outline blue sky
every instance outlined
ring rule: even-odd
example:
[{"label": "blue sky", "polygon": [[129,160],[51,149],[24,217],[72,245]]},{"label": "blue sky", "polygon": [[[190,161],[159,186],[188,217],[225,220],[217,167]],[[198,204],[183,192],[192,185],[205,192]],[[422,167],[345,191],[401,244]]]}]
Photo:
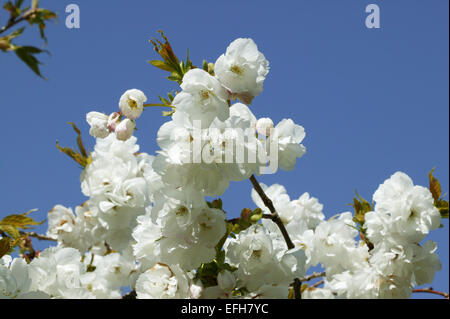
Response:
[{"label": "blue sky", "polygon": [[[162,29],[181,58],[189,47],[194,64],[200,65],[203,59],[214,62],[232,40],[239,37],[252,37],[270,62],[271,70],[264,84],[264,92],[255,99],[251,107],[257,117],[271,117],[275,123],[284,118],[290,118],[305,127],[307,154],[298,162],[294,171],[262,176],[259,181],[268,184],[284,184],[293,200],[306,192],[320,199],[327,217],[349,210],[355,189],[369,200],[380,183],[399,170],[410,175],[416,184],[428,186],[427,174],[434,166],[444,192],[449,190],[449,158],[448,1],[442,0],[415,1],[357,0],[285,1],[170,1],[105,1],[41,1],[41,6],[58,12],[59,22],[47,26],[49,56],[42,56],[42,72],[49,80],[41,80],[12,54],[0,54],[0,105],[3,112],[0,166],[2,209],[0,216],[40,208],[34,216],[43,219],[55,203],[73,207],[85,201],[79,186],[80,168],[54,147],[57,138],[62,145],[75,146],[75,135],[67,122],[73,121],[82,129],[86,143],[92,149],[95,140],[89,136],[84,114],[93,110],[108,113],[116,109],[121,93],[130,88],[142,89],[152,102],[177,86],[163,78],[166,74],[145,62],[157,57],[148,40],[157,35],[157,30]],[[153,154],[157,149],[155,139],[158,128],[168,119],[161,117],[159,109],[149,108],[138,122],[137,137],[143,151]],[[443,291],[449,291],[449,222],[444,220],[443,227],[428,237],[438,242],[438,252],[444,269],[437,274],[432,287]],[[247,181],[232,184],[222,198],[225,210],[234,218],[245,207],[255,207],[250,198],[251,184]],[[365,7],[371,3],[379,4],[381,11],[381,29],[365,28]],[[81,29],[65,28],[65,7],[71,3],[79,4],[81,12]],[[29,29],[18,43],[40,45],[37,30]],[[37,229],[45,233],[46,223]],[[3,24],[5,16],[2,11],[0,20]]]}]

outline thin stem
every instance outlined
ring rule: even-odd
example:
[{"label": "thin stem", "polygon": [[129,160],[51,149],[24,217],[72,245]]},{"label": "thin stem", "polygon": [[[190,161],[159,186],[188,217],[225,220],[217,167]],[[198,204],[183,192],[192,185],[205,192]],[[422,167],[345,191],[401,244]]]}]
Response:
[{"label": "thin stem", "polygon": [[36,9],[32,9],[28,11],[27,11],[23,16],[18,19],[14,18],[10,19],[6,25],[1,28],[0,29],[0,34],[6,31],[15,25],[25,20],[27,20],[33,16],[31,15],[33,15],[39,11]]},{"label": "thin stem", "polygon": [[445,297],[447,299],[449,299],[449,294],[447,293],[433,290],[433,288],[429,287],[431,288],[415,289],[411,291],[414,293],[429,293],[439,295]]},{"label": "thin stem", "polygon": [[325,282],[323,281],[325,280],[321,280],[319,281],[314,284],[309,287],[311,288],[316,288]]},{"label": "thin stem", "polygon": [[43,235],[33,232],[20,232],[21,235],[25,235],[36,238],[36,239],[41,240],[53,241],[57,241],[56,239],[48,236]]},{"label": "thin stem", "polygon": [[254,175],[253,174],[250,178],[254,188],[262,200],[266,207],[270,210],[271,214],[264,214],[263,217],[264,218],[270,219],[277,224],[284,238],[289,249],[295,248],[294,244],[290,238],[284,225],[274,207],[272,202],[270,198],[268,198],[264,191],[259,184]]},{"label": "thin stem", "polygon": [[306,282],[316,278],[318,278],[326,276],[326,273],[324,272],[319,272],[321,273],[314,272],[314,273],[309,275],[299,279],[303,282]]},{"label": "thin stem", "polygon": [[[258,194],[266,207],[270,210],[271,214],[264,214],[263,217],[264,218],[272,219],[271,220],[276,223],[282,234],[289,250],[295,248],[295,246],[290,237],[281,219],[276,211],[270,198],[266,195],[264,191],[259,184],[254,175],[250,176],[250,180],[255,190]],[[294,299],[301,299],[301,283],[300,279],[296,278],[294,280]]]}]

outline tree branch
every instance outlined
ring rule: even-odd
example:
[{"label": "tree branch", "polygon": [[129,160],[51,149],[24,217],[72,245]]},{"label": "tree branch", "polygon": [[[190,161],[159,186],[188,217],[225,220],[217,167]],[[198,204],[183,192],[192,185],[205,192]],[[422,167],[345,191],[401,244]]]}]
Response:
[{"label": "tree branch", "polygon": [[326,276],[326,273],[324,272],[319,272],[321,273],[314,272],[314,273],[299,279],[303,282],[309,281],[313,279],[322,277]]},{"label": "tree branch", "polygon": [[449,299],[449,294],[447,293],[433,290],[433,289],[431,286],[430,288],[416,289],[412,290],[413,293],[429,293],[439,295],[445,297],[447,299]]},{"label": "tree branch", "polygon": [[55,241],[55,242],[58,241],[54,238],[47,236],[39,234],[35,232],[24,232],[20,231],[21,236],[22,235],[25,235],[36,238],[36,239],[40,240]]},{"label": "tree branch", "polygon": [[[270,210],[271,214],[264,214],[263,218],[271,219],[277,225],[281,232],[287,245],[288,249],[292,249],[296,247],[290,238],[290,237],[281,219],[276,211],[270,198],[268,198],[264,191],[259,184],[254,175],[250,176],[250,180],[255,190],[258,194],[266,207]],[[293,287],[294,285],[294,299],[301,299],[301,281],[295,277]]]},{"label": "tree branch", "polygon": [[32,16],[38,12],[38,9],[30,9],[29,11],[25,12],[23,16],[17,19],[15,18],[9,19],[8,23],[0,29],[0,34],[1,34],[9,29],[15,25],[23,21],[27,20],[32,17]]}]

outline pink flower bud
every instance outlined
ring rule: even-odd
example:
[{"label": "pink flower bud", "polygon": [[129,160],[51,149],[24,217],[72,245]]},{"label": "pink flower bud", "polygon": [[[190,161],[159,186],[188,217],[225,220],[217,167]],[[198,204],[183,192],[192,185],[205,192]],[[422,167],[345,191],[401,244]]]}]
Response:
[{"label": "pink flower bud", "polygon": [[108,122],[107,126],[110,131],[110,132],[114,132],[117,126],[120,122],[120,113],[116,112],[109,114]]},{"label": "pink flower bud", "polygon": [[119,140],[125,141],[129,139],[133,134],[136,125],[135,125],[134,121],[133,121],[129,119],[125,119],[119,123],[116,127],[115,130],[116,138]]}]

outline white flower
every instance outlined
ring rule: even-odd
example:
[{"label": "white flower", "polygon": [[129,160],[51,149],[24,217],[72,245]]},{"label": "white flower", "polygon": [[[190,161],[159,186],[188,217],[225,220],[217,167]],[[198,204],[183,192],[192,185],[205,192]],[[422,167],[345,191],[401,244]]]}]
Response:
[{"label": "white flower", "polygon": [[437,246],[435,242],[429,240],[423,246],[413,245],[414,252],[414,256],[412,261],[412,265],[414,274],[414,281],[416,285],[421,285],[433,282],[435,275],[437,271],[441,270],[442,266],[436,253]]},{"label": "white flower", "polygon": [[168,267],[170,266],[158,263],[152,268],[141,274],[138,278],[135,287],[138,299],[175,299],[188,298],[190,293],[189,288],[189,284],[187,276],[185,274],[177,265]]},{"label": "white flower", "polygon": [[287,299],[289,294],[289,287],[288,285],[276,284],[264,284],[256,290],[249,293],[248,295],[244,296],[244,298],[257,299]]},{"label": "white flower", "polygon": [[312,266],[319,262],[327,268],[327,274],[330,275],[350,269],[358,269],[364,266],[368,257],[368,249],[366,245],[358,246],[354,238],[358,235],[355,224],[352,219],[352,214],[349,212],[340,214],[329,220],[321,223],[315,228],[314,237],[310,243],[313,247],[312,256]]},{"label": "white flower", "polygon": [[231,272],[227,270],[224,270],[218,273],[217,279],[218,285],[223,291],[230,292],[236,287],[236,280],[235,276]]},{"label": "white flower", "polygon": [[228,239],[224,246],[226,253],[226,261],[232,265],[238,268],[235,273],[238,280],[237,287],[245,287],[250,291],[255,291],[266,285],[289,285],[295,277],[304,276],[306,258],[304,253],[301,249],[287,250],[285,241],[276,237],[274,239],[267,229],[263,225],[255,224],[245,230],[240,232],[235,239]]},{"label": "white flower", "polygon": [[139,90],[135,89],[131,89],[126,91],[121,97],[119,103],[119,107],[123,115],[132,120],[136,119],[141,116],[144,107],[143,105],[147,100],[147,98],[143,92]]},{"label": "white flower", "polygon": [[375,208],[375,212],[368,213],[367,228],[367,236],[375,243],[384,239],[379,234],[391,234],[402,237],[409,241],[417,243],[424,239],[429,232],[439,227],[441,218],[439,211],[434,205],[434,201],[430,191],[424,187],[414,185],[410,177],[401,172],[396,172],[377,189],[372,198],[376,203]]},{"label": "white flower", "polygon": [[190,298],[193,299],[197,299],[201,298],[203,293],[204,289],[203,285],[199,279],[197,282],[191,284],[189,288]]},{"label": "white flower", "polygon": [[48,214],[48,224],[49,224],[48,228],[47,235],[52,237],[57,238],[59,234],[64,233],[68,233],[72,232],[75,228],[76,223],[75,220],[76,218],[72,210],[60,205],[56,205]]},{"label": "white flower", "polygon": [[306,153],[306,148],[301,143],[305,137],[305,131],[303,127],[294,123],[291,119],[284,119],[279,122],[266,142],[266,151],[272,156],[273,152],[277,152],[278,160],[278,166],[283,170],[290,171],[294,169],[296,161],[296,159],[301,157]]},{"label": "white flower", "polygon": [[256,125],[256,129],[258,133],[264,136],[269,136],[271,131],[274,127],[274,125],[273,121],[269,118],[259,118]]},{"label": "white flower", "polygon": [[133,134],[136,126],[135,122],[129,119],[124,119],[116,126],[115,131],[116,136],[118,140],[127,141]]},{"label": "white flower", "polygon": [[302,292],[302,299],[334,299],[335,297],[333,294],[331,290],[324,288],[309,288]]},{"label": "white flower", "polygon": [[49,298],[49,296],[43,292],[33,290],[31,286],[32,282],[29,273],[29,266],[23,258],[16,258],[12,259],[8,254],[0,259],[0,299],[6,298],[11,299],[11,298],[24,299],[38,299]]},{"label": "white flower", "polygon": [[108,120],[107,126],[110,131],[113,132],[115,131],[116,127],[120,122],[120,113],[116,112],[114,112],[109,115]]},{"label": "white flower", "polygon": [[269,71],[269,63],[258,49],[256,45],[252,39],[239,38],[233,41],[228,47],[225,54],[221,55],[216,61],[214,69],[215,74],[221,83],[231,92],[240,95],[241,100],[246,104],[250,103],[253,97],[259,95],[263,88],[263,83]]},{"label": "white flower", "polygon": [[110,131],[108,127],[108,116],[105,114],[97,112],[90,112],[86,114],[86,119],[88,123],[91,127],[89,132],[91,136],[98,138],[106,138],[110,133]]},{"label": "white flower", "polygon": [[323,209],[323,205],[319,203],[318,199],[310,196],[310,194],[306,192],[306,193],[302,194],[298,199],[293,201],[293,204],[300,208],[299,213],[301,219],[305,221],[309,229],[314,229],[324,220],[325,216],[322,211]]},{"label": "white flower", "polygon": [[88,298],[93,296],[87,290],[83,288],[80,281],[80,276],[84,273],[85,268],[81,262],[81,256],[78,250],[71,248],[51,247],[46,249],[36,258],[34,258],[30,264],[30,276],[32,280],[31,290],[40,290],[56,298]]},{"label": "white flower", "polygon": [[121,298],[121,294],[120,287],[129,286],[131,282],[132,276],[135,271],[135,262],[133,257],[130,253],[130,248],[122,253],[111,253],[105,256],[88,254],[84,257],[84,262],[86,266],[90,265],[94,270],[83,274],[80,278],[82,285],[88,290],[95,295],[96,298]]},{"label": "white flower", "polygon": [[168,264],[177,264],[185,270],[191,270],[197,268],[200,264],[212,261],[216,255],[215,247],[226,231],[225,216],[223,212],[217,209],[209,208],[204,200],[203,195],[191,190],[182,191],[166,188],[154,195],[154,207],[144,216],[138,217],[138,224],[132,234],[136,242],[133,246],[134,252],[138,261],[148,267],[157,262]]},{"label": "white flower", "polygon": [[48,214],[48,223],[49,223],[47,235],[53,238],[57,239],[59,245],[66,247],[73,247],[83,252],[95,244],[95,226],[98,222],[95,217],[92,216],[89,210],[82,206],[76,207],[76,214],[73,213],[72,209],[60,205],[56,205]]},{"label": "white flower", "polygon": [[193,188],[207,196],[221,195],[227,188],[230,181],[237,181],[249,178],[253,173],[259,173],[260,169],[267,163],[266,153],[262,144],[255,136],[256,119],[247,107],[240,103],[236,103],[230,109],[231,116],[224,122],[215,119],[208,130],[198,130],[188,122],[181,124],[174,120],[164,124],[158,132],[157,142],[162,149],[153,162],[153,168],[162,177],[162,181],[170,185],[174,188],[181,187]]},{"label": "white flower", "polygon": [[228,98],[228,94],[216,78],[212,76],[205,71],[200,69],[191,69],[184,75],[181,87],[183,91],[177,94],[172,103],[177,109],[173,116],[174,121],[181,123],[185,121],[186,116],[191,122],[196,120],[201,122],[201,127],[206,128],[217,118],[224,122],[229,116],[229,108],[227,102]]}]

